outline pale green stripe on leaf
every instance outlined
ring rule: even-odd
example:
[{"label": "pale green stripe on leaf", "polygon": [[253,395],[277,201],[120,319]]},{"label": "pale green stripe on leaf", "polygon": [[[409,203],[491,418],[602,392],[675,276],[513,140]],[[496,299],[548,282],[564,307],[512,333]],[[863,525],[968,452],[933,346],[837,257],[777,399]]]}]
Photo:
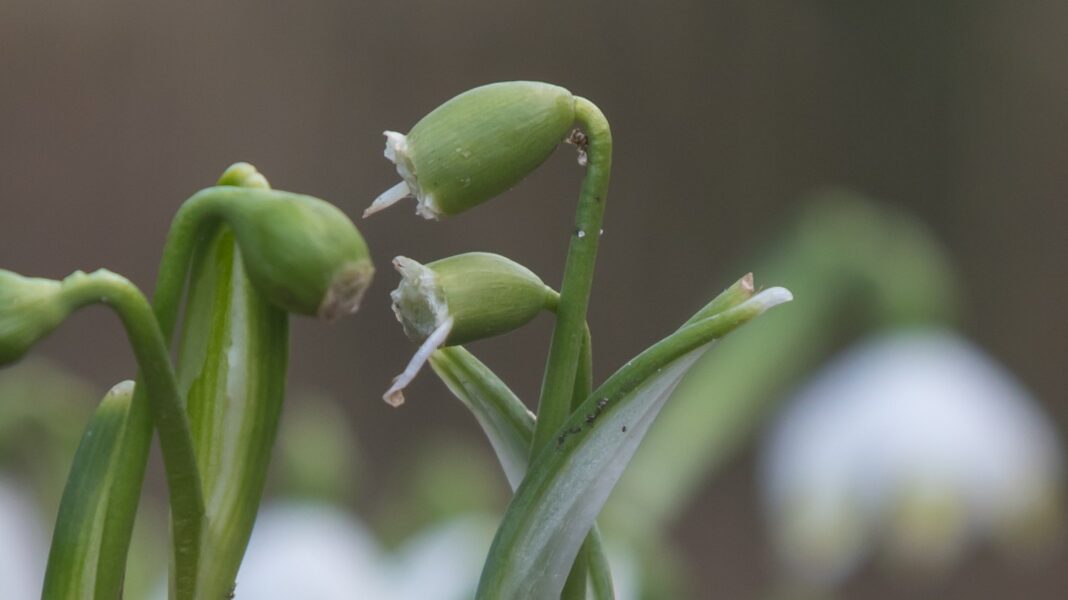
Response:
[{"label": "pale green stripe on leaf", "polygon": [[179,382],[186,392],[198,463],[203,477],[208,527],[202,547],[203,558],[198,579],[198,595],[205,597],[225,596],[233,584],[250,535],[263,490],[270,453],[274,442],[284,393],[287,352],[287,315],[264,301],[250,285],[232,234],[225,227],[197,252],[190,280],[190,295],[179,357]]}]

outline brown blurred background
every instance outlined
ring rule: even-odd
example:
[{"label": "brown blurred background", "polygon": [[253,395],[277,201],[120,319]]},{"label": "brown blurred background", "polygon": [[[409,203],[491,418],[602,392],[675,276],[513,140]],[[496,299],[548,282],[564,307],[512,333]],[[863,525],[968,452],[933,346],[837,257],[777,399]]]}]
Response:
[{"label": "brown blurred background", "polygon": [[[616,145],[614,178],[590,320],[597,344],[599,378],[686,318],[702,300],[740,275],[733,269],[772,234],[799,196],[823,184],[845,184],[917,212],[943,240],[960,267],[968,309],[963,328],[1043,398],[1063,430],[1068,423],[1063,371],[1068,354],[1068,296],[1064,260],[1068,255],[1068,167],[1068,5],[1060,2],[803,1],[699,2],[210,2],[1,0],[0,5],[0,266],[28,274],[56,277],[105,265],[150,290],[167,225],[180,202],[238,159],[253,162],[278,187],[331,199],[353,217],[398,178],[381,154],[383,129],[405,130],[440,101],[477,84],[506,79],[537,79],[558,83],[597,102],[612,122]],[[387,261],[399,253],[422,261],[476,248],[501,252],[558,283],[580,175],[570,152],[558,152],[550,163],[502,199],[461,218],[431,224],[411,215],[411,204],[359,224],[375,255],[380,275],[360,314],[335,326],[295,319],[290,389],[316,390],[342,400],[359,433],[372,483],[405,459],[406,442],[447,431],[479,439],[477,427],[432,376],[420,377],[401,410],[388,408],[378,397],[412,352],[388,308],[387,293],[397,281]],[[703,492],[675,532],[692,570],[720,598],[748,598],[763,590],[771,568],[756,499],[751,452]],[[938,588],[913,589],[872,571],[849,587],[846,597],[1060,598],[1068,587],[1068,557],[1024,570],[981,557]],[[79,315],[45,343],[41,352],[103,387],[131,375],[132,360],[117,324],[100,309]],[[475,347],[525,399],[535,398],[550,326],[544,318],[520,333]],[[367,485],[365,503],[374,504],[374,485]]]}]

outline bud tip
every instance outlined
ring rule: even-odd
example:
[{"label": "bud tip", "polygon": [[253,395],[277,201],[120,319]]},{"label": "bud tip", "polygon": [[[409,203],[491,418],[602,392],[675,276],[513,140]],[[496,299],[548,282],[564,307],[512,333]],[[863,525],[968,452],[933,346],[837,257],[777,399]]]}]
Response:
[{"label": "bud tip", "polygon": [[751,294],[755,292],[754,277],[753,273],[749,272],[743,276],[740,280],[741,289],[746,292]]},{"label": "bud tip", "polygon": [[412,381],[429,359],[431,354],[443,345],[452,329],[454,323],[453,318],[449,317],[430,335],[425,340],[410,361],[402,373],[395,377],[390,387],[383,396],[384,400],[393,407],[397,407],[404,403],[403,389]]},{"label": "bud tip", "polygon": [[355,313],[358,309],[366,290],[370,287],[374,273],[374,268],[370,261],[350,263],[338,271],[334,277],[319,308],[318,313],[319,318],[328,321],[332,321],[344,315]]}]

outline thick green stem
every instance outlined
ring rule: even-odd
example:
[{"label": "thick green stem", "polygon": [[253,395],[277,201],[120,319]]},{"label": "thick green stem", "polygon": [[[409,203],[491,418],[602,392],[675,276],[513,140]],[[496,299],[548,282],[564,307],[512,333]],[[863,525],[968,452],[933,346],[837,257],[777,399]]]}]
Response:
[{"label": "thick green stem", "polygon": [[[585,400],[592,387],[590,338],[586,318],[610,175],[612,142],[610,128],[600,109],[584,98],[576,98],[576,122],[584,130],[588,144],[579,148],[586,155],[588,168],[580,196],[575,229],[571,239],[557,310],[557,316],[539,402],[538,414],[531,451],[532,458],[548,443],[576,406]],[[587,554],[584,547],[577,559],[562,596],[566,600],[584,599],[586,595]]]},{"label": "thick green stem", "polygon": [[587,153],[588,167],[580,196],[575,229],[572,235],[560,293],[559,307],[539,402],[538,417],[530,456],[536,456],[551,440],[570,413],[575,381],[601,229],[611,168],[612,139],[609,126],[601,111],[585,98],[576,98],[576,122],[585,132],[589,144],[581,150]]},{"label": "thick green stem", "polygon": [[65,297],[73,308],[102,302],[112,307],[124,325],[140,369],[138,389],[143,389],[143,393],[135,393],[133,403],[146,402],[159,435],[169,489],[175,552],[175,584],[181,598],[183,590],[190,589],[195,580],[197,553],[204,515],[204,503],[187,419],[180,397],[166,342],[155,314],[139,290],[126,279],[106,271],[98,271],[89,275],[76,274],[64,280]]}]

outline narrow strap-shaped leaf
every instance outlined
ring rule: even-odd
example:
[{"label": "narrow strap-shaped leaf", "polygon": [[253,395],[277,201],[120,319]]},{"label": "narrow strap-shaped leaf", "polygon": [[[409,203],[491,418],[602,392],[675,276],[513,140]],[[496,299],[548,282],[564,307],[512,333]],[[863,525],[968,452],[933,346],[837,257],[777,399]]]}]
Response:
[{"label": "narrow strap-shaped leaf", "polygon": [[250,287],[232,232],[221,227],[212,240],[198,248],[190,275],[190,290],[178,361],[179,386],[186,398],[197,461],[203,480],[207,526],[202,543],[200,569],[197,580],[197,598],[225,598],[232,589],[258,510],[280,415],[285,386],[288,318],[284,312],[270,305]]},{"label": "narrow strap-shaped leaf", "polygon": [[530,443],[534,429],[535,417],[509,388],[484,364],[462,346],[451,346],[434,351],[429,361],[434,371],[450,390],[474,415],[490,442],[513,490],[518,487],[526,472]]},{"label": "narrow strap-shaped leaf", "polygon": [[[452,392],[474,415],[490,442],[513,490],[519,486],[527,470],[529,449],[535,427],[535,417],[509,388],[484,364],[462,346],[453,346],[436,350],[429,361],[434,371]],[[594,597],[599,600],[612,600],[614,594],[609,565],[603,551],[599,529],[594,525],[589,535],[590,576]]]},{"label": "narrow strap-shaped leaf", "polygon": [[644,435],[682,376],[715,340],[792,296],[783,288],[772,288],[726,311],[687,325],[637,356],[600,386],[559,429],[553,442],[537,456],[512,501],[495,538],[481,578],[477,597],[485,600],[503,598],[551,599],[559,596],[572,563],[588,531]]},{"label": "narrow strap-shaped leaf", "polygon": [[120,597],[122,575],[125,570],[125,552],[109,552],[108,538],[128,541],[140,487],[124,485],[123,477],[132,469],[142,469],[141,448],[147,449],[150,418],[145,404],[132,402],[134,386],[133,381],[124,381],[113,388],[101,402],[87,425],[73,462],[60,505],[47,566],[42,595],[45,600],[77,600]]}]

